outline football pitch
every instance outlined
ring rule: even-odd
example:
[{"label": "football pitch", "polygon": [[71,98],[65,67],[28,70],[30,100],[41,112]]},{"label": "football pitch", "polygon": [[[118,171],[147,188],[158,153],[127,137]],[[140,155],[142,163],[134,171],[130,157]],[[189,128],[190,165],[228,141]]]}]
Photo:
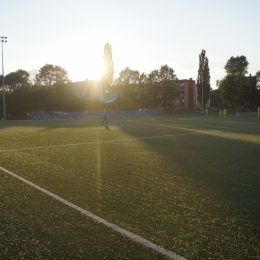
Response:
[{"label": "football pitch", "polygon": [[0,122],[0,259],[142,259],[146,260],[165,259],[224,259],[260,259],[260,121],[255,114],[242,114],[237,119],[233,113],[224,118],[212,113],[207,116],[195,114],[142,117],[120,117],[108,118],[108,126],[101,125],[101,118]]}]

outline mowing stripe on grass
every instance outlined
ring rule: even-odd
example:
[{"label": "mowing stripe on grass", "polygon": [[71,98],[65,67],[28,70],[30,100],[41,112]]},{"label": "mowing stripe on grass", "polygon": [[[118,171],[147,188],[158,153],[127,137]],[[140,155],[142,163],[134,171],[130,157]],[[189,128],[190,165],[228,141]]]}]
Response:
[{"label": "mowing stripe on grass", "polygon": [[27,184],[44,193],[57,200],[74,209],[78,211],[84,215],[96,221],[97,222],[104,224],[106,226],[135,241],[162,254],[172,259],[177,260],[186,260],[186,259],[174,253],[155,244],[141,237],[114,224],[86,210],[68,201],[49,191],[23,178],[0,166],[0,170],[18,179]]},{"label": "mowing stripe on grass", "polygon": [[191,135],[195,135],[204,133],[206,132],[201,132],[199,133],[195,133],[179,134],[167,135],[153,136],[134,138],[130,138],[115,140],[103,141],[89,142],[72,144],[56,145],[47,146],[33,147],[21,148],[15,149],[17,148],[2,150],[0,150],[0,152],[17,151],[27,150],[38,149],[52,148],[59,147],[71,146],[84,145],[92,144],[109,143],[127,141],[139,140],[146,139],[158,138],[167,137],[180,136]]},{"label": "mowing stripe on grass", "polygon": [[18,132],[13,130],[11,131],[1,130],[1,134],[21,134]]}]

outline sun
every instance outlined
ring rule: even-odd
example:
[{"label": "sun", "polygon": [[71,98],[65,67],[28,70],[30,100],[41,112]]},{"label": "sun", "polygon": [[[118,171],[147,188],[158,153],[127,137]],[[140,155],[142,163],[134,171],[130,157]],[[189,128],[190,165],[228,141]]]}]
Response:
[{"label": "sun", "polygon": [[69,78],[73,81],[95,80],[100,80],[103,72],[103,63],[102,59],[88,57],[83,59],[79,58],[77,59],[73,59],[73,63],[67,64],[66,69],[68,72]]},{"label": "sun", "polygon": [[85,71],[86,75],[86,78],[90,80],[100,80],[103,72],[104,67],[103,62],[104,61],[100,58],[101,59],[93,59],[93,60],[86,63]]},{"label": "sun", "polygon": [[[87,42],[79,39],[74,45],[73,49],[68,47],[68,42],[66,45],[62,45],[59,50],[59,64],[67,70],[70,80],[74,82],[78,81],[93,80],[100,80],[104,68],[104,64],[102,54],[103,49],[99,46],[96,46],[93,42],[86,44]],[[69,52],[65,51],[69,49]],[[72,45],[72,43],[69,44]],[[57,57],[57,52],[56,55]]]}]

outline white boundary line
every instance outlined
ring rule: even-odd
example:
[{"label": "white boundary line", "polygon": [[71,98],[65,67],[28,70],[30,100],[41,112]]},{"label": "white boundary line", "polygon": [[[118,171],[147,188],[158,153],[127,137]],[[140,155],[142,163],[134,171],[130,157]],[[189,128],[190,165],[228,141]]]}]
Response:
[{"label": "white boundary line", "polygon": [[150,241],[143,238],[114,224],[102,218],[101,218],[94,214],[68,201],[49,191],[27,180],[0,166],[0,170],[20,180],[25,183],[46,194],[53,198],[74,209],[78,211],[84,215],[94,220],[99,223],[101,223],[119,233],[135,241],[136,242],[154,250],[174,260],[186,260],[186,259],[180,256],[151,242]]},{"label": "white boundary line", "polygon": [[57,145],[48,146],[32,147],[16,149],[15,148],[13,149],[0,150],[0,152],[17,151],[28,150],[39,149],[52,148],[70,146],[84,145],[91,144],[109,143],[116,142],[129,141],[146,139],[157,138],[168,137],[179,136],[192,135],[201,134],[203,132],[199,133],[195,133],[179,134],[168,135],[152,136],[151,136],[135,138],[131,138],[115,140],[103,141],[90,142],[82,143],[71,144]]}]

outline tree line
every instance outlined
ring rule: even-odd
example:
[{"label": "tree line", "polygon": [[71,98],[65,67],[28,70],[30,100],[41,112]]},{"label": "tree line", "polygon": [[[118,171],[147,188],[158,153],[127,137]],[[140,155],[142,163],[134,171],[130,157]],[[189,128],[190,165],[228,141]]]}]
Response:
[{"label": "tree line", "polygon": [[242,56],[232,57],[228,60],[224,68],[226,72],[226,75],[223,79],[216,81],[217,89],[213,90],[212,88],[210,94],[211,102],[211,106],[216,107],[229,108],[233,108],[238,107],[242,109],[246,109],[253,110],[260,106],[260,71],[257,71],[255,75],[248,74],[248,67],[249,63],[246,57],[242,55]]},{"label": "tree line", "polygon": [[[11,115],[13,119],[22,119],[26,117],[26,112],[39,111],[78,111],[111,109],[114,110],[124,110],[144,108],[150,108],[168,110],[172,111],[174,100],[180,96],[179,82],[175,70],[166,64],[157,69],[153,70],[149,74],[141,73],[137,70],[133,70],[128,67],[124,69],[120,72],[118,77],[114,79],[114,65],[111,45],[108,42],[104,47],[103,57],[104,61],[105,69],[100,80],[101,90],[103,96],[108,96],[112,93],[118,93],[118,98],[109,103],[104,102],[97,97],[86,98],[73,94],[73,84],[69,78],[66,70],[60,66],[55,66],[51,64],[47,64],[40,68],[36,75],[32,78],[29,72],[22,69],[7,74],[4,78],[5,88],[6,114]],[[231,107],[243,104],[252,106],[258,102],[259,104],[259,81],[260,71],[257,77],[252,77],[252,80],[246,77],[248,62],[244,56],[234,58],[233,56],[227,63],[225,67],[227,75],[224,79],[218,82],[218,89],[214,90],[210,89],[210,75],[209,62],[204,49],[199,56],[199,66],[197,80],[197,97],[199,102],[205,105],[210,97],[212,106],[227,106]],[[0,108],[0,113],[3,114],[3,99],[1,95]],[[258,88],[254,88],[254,84],[258,84]]]},{"label": "tree line", "polygon": [[[103,95],[108,96],[114,92],[118,93],[118,97],[114,102],[108,103],[102,102],[98,96],[89,95],[90,98],[82,97],[73,93],[74,84],[68,77],[66,70],[59,66],[55,66],[51,64],[45,64],[32,80],[30,75],[27,71],[20,69],[5,76],[4,80],[5,86],[6,114],[11,115],[13,119],[25,118],[26,112],[39,111],[84,111],[109,109],[116,110],[126,110],[144,108],[153,108],[170,109],[172,100],[179,96],[179,86],[177,77],[174,70],[166,64],[157,69],[146,75],[136,70],[133,70],[127,67],[120,72],[118,77],[112,81],[107,78],[101,78],[101,83]],[[2,98],[1,96],[0,107],[0,112],[2,115]]]}]

